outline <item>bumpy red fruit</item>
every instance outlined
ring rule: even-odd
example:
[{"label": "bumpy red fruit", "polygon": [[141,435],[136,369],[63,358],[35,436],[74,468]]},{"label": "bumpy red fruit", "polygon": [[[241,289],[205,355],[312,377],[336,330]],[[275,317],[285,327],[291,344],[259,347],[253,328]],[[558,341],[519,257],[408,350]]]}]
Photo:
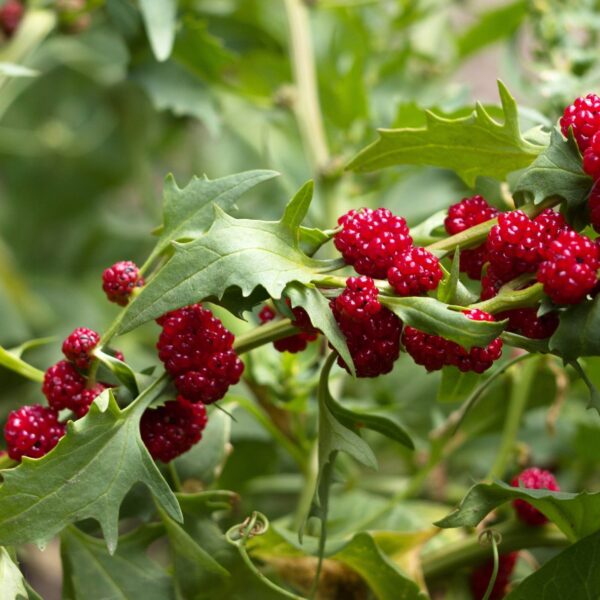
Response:
[{"label": "bumpy red fruit", "polygon": [[7,0],[0,9],[0,27],[5,35],[8,37],[12,37],[12,36],[18,28],[24,13],[24,5],[18,0]]},{"label": "bumpy red fruit", "polygon": [[583,170],[596,181],[600,178],[600,134],[595,132],[583,154]]},{"label": "bumpy red fruit", "polygon": [[[341,295],[329,302],[335,318],[346,340],[358,377],[376,377],[391,371],[400,351],[401,322],[396,315],[380,304],[377,300],[377,289],[372,281],[368,281],[363,278],[350,278],[347,282],[347,287]],[[340,356],[337,363],[348,371],[349,369]]]},{"label": "bumpy red fruit", "polygon": [[175,378],[176,385],[181,394],[192,401],[213,402],[223,397],[230,386],[238,382],[245,367],[232,348],[234,337],[211,312],[200,305],[196,304],[170,312],[159,320],[163,328],[157,344],[159,356],[169,374]]},{"label": "bumpy red fruit", "polygon": [[388,271],[387,275],[389,283],[393,286],[397,294],[401,296],[413,296],[423,294],[436,288],[443,276],[438,258],[423,248],[414,247],[395,257],[392,265]]},{"label": "bumpy red fruit", "polygon": [[365,208],[358,210],[352,210],[338,219],[338,223],[343,229],[334,236],[334,244],[347,263],[353,266],[357,273],[377,278],[385,278],[395,256],[409,249],[412,244],[412,240],[405,220],[401,217],[396,216],[387,209],[379,208],[375,210]]},{"label": "bumpy red fruit", "polygon": [[4,432],[8,453],[13,460],[19,460],[24,456],[35,458],[40,458],[54,448],[65,432],[65,425],[58,421],[58,415],[56,411],[40,405],[23,406],[9,414],[5,427]]},{"label": "bumpy red fruit", "polygon": [[539,229],[540,243],[540,255],[543,255],[543,249],[555,239],[556,239],[563,230],[569,229],[569,226],[563,216],[558,212],[550,208],[543,211],[532,220],[538,225]]},{"label": "bumpy red fruit", "polygon": [[498,224],[491,229],[486,243],[490,263],[497,275],[508,280],[523,273],[535,271],[540,261],[541,237],[541,225],[532,220],[522,210],[518,210],[505,213],[501,213],[498,217]]},{"label": "bumpy red fruit", "polygon": [[[534,467],[523,471],[510,482],[513,487],[523,487],[527,489],[546,489],[552,491],[560,491],[559,485],[551,472]],[[519,519],[531,526],[539,526],[545,524],[548,520],[544,515],[529,503],[521,499],[513,500],[513,505]]]},{"label": "bumpy red fruit", "polygon": [[120,261],[105,270],[102,277],[103,283],[103,289],[109,300],[122,306],[126,306],[134,289],[144,285],[144,281],[140,274],[139,269],[136,264],[131,261]]},{"label": "bumpy red fruit", "polygon": [[[491,367],[494,361],[500,358],[502,351],[502,340],[497,338],[484,348],[476,347],[467,350],[458,344],[445,339],[440,336],[427,334],[414,328],[406,326],[403,331],[402,340],[404,347],[416,363],[423,366],[429,371],[439,370],[445,366],[454,366],[463,372],[470,371],[481,373]],[[494,316],[477,309],[468,309],[463,311],[469,319],[484,321],[494,321]]]},{"label": "bumpy red fruit", "polygon": [[[302,332],[273,342],[274,348],[280,352],[298,353],[305,350],[309,342],[314,341],[318,336],[318,331],[314,329],[308,315],[302,307],[297,307],[292,310],[294,317],[293,324],[302,329]],[[268,306],[264,306],[259,313],[259,318],[262,324],[270,321],[276,318],[276,314],[274,310]]]},{"label": "bumpy red fruit", "polygon": [[600,185],[595,185],[592,190],[589,197],[588,202],[590,224],[597,233],[600,233]]},{"label": "bumpy red fruit", "polygon": [[498,320],[509,319],[508,331],[522,335],[531,339],[545,339],[551,337],[558,327],[559,321],[558,315],[554,312],[548,313],[540,317],[537,316],[537,308],[522,308],[503,312],[496,315]]},{"label": "bumpy red fruit", "polygon": [[[499,556],[498,572],[489,600],[501,600],[507,592],[511,576],[517,561],[518,555],[517,551]],[[471,576],[471,588],[474,600],[482,600],[486,592],[493,573],[493,559],[474,570]]]},{"label": "bumpy red fruit", "polygon": [[200,440],[207,421],[206,407],[201,403],[192,403],[180,395],[176,400],[166,402],[163,406],[145,411],[141,418],[140,429],[142,439],[152,457],[166,463],[186,452]]},{"label": "bumpy red fruit", "polygon": [[108,385],[100,382],[97,382],[93,387],[84,389],[79,393],[71,397],[64,407],[69,409],[79,418],[83,417],[89,410],[90,406],[96,397],[100,395],[103,391],[109,387]]},{"label": "bumpy red fruit", "polygon": [[42,390],[47,399],[50,406],[57,411],[69,407],[71,400],[85,389],[86,381],[84,377],[79,373],[72,363],[63,360],[52,366],[45,372]]},{"label": "bumpy red fruit", "polygon": [[582,301],[595,287],[597,283],[597,272],[600,267],[600,255],[598,246],[590,239],[571,230],[563,230],[555,240],[544,249],[544,261],[540,266],[537,276],[539,282],[543,284],[545,293],[557,304],[576,304]]},{"label": "bumpy red fruit", "polygon": [[100,336],[94,331],[85,327],[81,327],[74,330],[64,341],[62,347],[63,353],[67,359],[76,364],[79,369],[86,369],[90,366],[92,359],[91,353],[98,344],[100,340]]},{"label": "bumpy red fruit", "polygon": [[569,128],[572,128],[573,134],[582,153],[586,150],[593,135],[600,130],[600,98],[594,94],[588,94],[587,96],[576,98],[572,105],[567,106],[560,121],[561,130],[564,136],[568,138]]}]

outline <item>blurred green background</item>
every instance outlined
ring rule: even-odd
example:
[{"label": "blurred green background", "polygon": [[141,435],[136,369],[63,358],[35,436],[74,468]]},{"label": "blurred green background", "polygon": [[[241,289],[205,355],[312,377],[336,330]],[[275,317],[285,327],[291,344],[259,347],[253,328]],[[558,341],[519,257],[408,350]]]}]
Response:
[{"label": "blurred green background", "polygon": [[[268,168],[281,172],[280,177],[253,190],[239,204],[239,215],[268,219],[278,217],[286,201],[307,179],[316,178],[316,198],[310,216],[313,224],[328,229],[345,210],[365,205],[388,207],[414,224],[472,192],[453,173],[429,168],[397,168],[366,176],[343,172],[344,163],[375,137],[377,127],[416,127],[424,124],[423,108],[454,115],[470,113],[475,100],[497,105],[496,78],[501,78],[521,104],[524,128],[552,123],[572,97],[598,89],[599,57],[596,51],[600,20],[598,2],[587,0],[476,1],[422,0],[218,0],[179,0],[176,36],[172,57],[160,63],[154,57],[137,4],[128,0],[29,2],[19,31],[0,45],[0,63],[17,63],[38,72],[35,77],[13,77],[0,70],[0,342],[7,348],[34,337],[56,335],[58,340],[79,325],[102,331],[118,312],[101,291],[101,270],[120,259],[142,262],[152,246],[151,230],[160,223],[162,180],[172,172],[181,188],[196,174],[215,178],[247,169]],[[414,457],[374,436],[382,471],[364,477],[348,463],[348,510],[363,511],[402,489],[427,456],[429,432],[453,406],[435,403],[439,379],[402,358],[391,376],[348,386],[346,397],[361,404],[365,398],[398,415],[420,446]],[[245,504],[276,517],[291,511],[303,482],[288,459],[254,422],[240,415],[232,427],[233,451],[217,484],[241,492]],[[557,373],[544,363],[521,437],[538,462],[546,466],[575,465],[561,480],[565,489],[591,480],[599,427],[585,421],[584,392],[576,385],[554,436],[548,436],[544,419],[557,391]],[[455,501],[472,481],[485,475],[496,447],[507,392],[502,382],[484,400],[451,464],[423,491],[419,486],[412,492],[429,500]],[[301,413],[309,399],[305,389],[314,379],[311,354],[300,358],[280,355],[268,348],[261,350],[249,371],[277,407]],[[115,343],[138,370],[153,363],[157,329],[151,324]],[[22,403],[41,401],[41,391],[4,372],[0,374],[2,414]],[[42,369],[59,359],[59,342],[34,350],[27,356]],[[302,83],[314,64],[321,118],[315,114]],[[476,191],[502,207],[504,195],[498,183],[479,179]],[[303,17],[307,19],[314,55],[296,47]],[[305,381],[288,383],[300,372]]]}]

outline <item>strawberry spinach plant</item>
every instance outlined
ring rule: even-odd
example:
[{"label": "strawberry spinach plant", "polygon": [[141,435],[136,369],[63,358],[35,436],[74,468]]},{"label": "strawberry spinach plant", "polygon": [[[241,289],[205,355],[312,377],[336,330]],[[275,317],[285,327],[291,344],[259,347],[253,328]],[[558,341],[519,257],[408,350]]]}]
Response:
[{"label": "strawberry spinach plant", "polygon": [[[392,128],[356,134],[352,151],[330,156],[318,99],[306,4],[285,0],[297,96],[294,112],[313,175],[281,203],[273,194],[277,171],[257,168],[217,177],[194,176],[184,186],[171,174],[164,180],[162,208],[145,255],[133,248],[96,275],[92,292],[113,309],[102,328],[83,321],[63,339],[33,339],[0,351],[0,366],[23,380],[36,399],[6,412],[0,470],[0,597],[40,598],[27,579],[27,554],[33,544],[43,547],[59,539],[64,598],[230,599],[397,598],[531,599],[590,598],[599,589],[600,493],[594,490],[600,394],[597,388],[600,347],[600,98],[593,93],[573,99],[555,122],[527,123],[506,85],[498,83],[500,104],[453,112],[403,105]],[[131,76],[155,98],[167,92],[156,81],[180,82],[191,94],[195,57],[208,49],[225,63],[233,59],[191,15],[194,9],[165,0],[140,1],[138,7],[108,1],[106,9],[123,28],[132,10],[154,58],[137,63]],[[0,23],[7,41],[32,32],[60,26],[75,36],[105,7],[93,2],[64,6],[57,12],[9,0],[0,8]],[[378,198],[397,185],[390,171],[434,166],[462,190],[447,207],[408,220],[401,209],[420,202],[418,190],[390,207]],[[42,53],[31,66],[6,61],[0,85],[33,77],[49,58]],[[482,17],[481,29],[500,16],[523,19],[523,2]],[[137,335],[146,340],[144,360],[128,358],[127,339]],[[475,52],[479,29],[457,41],[458,52]],[[263,194],[271,201],[263,216],[243,204]],[[229,19],[209,12],[224,30],[240,25],[243,8]],[[342,108],[332,119],[342,132],[356,119]],[[54,360],[29,359],[41,347],[54,349]],[[164,106],[182,106],[186,101],[161,96]],[[210,101],[194,116],[210,121]],[[20,60],[19,46],[8,42],[8,55]],[[571,474],[555,458],[567,455]],[[576,427],[573,448],[564,439]]]}]

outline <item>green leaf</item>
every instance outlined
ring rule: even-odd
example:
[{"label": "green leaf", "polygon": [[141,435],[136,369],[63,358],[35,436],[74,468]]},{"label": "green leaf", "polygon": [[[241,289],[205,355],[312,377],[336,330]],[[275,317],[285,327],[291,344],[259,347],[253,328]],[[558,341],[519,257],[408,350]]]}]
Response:
[{"label": "green leaf", "polygon": [[457,289],[460,282],[459,278],[460,274],[460,250],[458,247],[453,256],[450,273],[449,273],[443,268],[444,276],[437,289],[437,297],[439,301],[450,304],[456,303]]},{"label": "green leaf", "polygon": [[23,77],[30,78],[39,76],[41,74],[37,71],[29,68],[15,63],[0,62],[0,75],[8,77]]},{"label": "green leaf", "polygon": [[147,600],[174,600],[173,585],[172,580],[160,566],[148,557],[147,552],[149,545],[164,534],[164,530],[161,526],[152,525],[141,527],[133,532],[119,538],[119,549],[111,556],[107,551],[104,542],[85,533],[73,526],[68,527],[61,533],[61,555],[65,577],[65,586],[70,592],[63,595],[65,599],[105,600],[109,598],[132,600],[143,598]]},{"label": "green leaf", "polygon": [[583,356],[600,356],[600,296],[596,296],[592,301],[586,301],[570,307],[560,314],[559,326],[549,341],[549,347],[551,352],[558,354],[567,362]]},{"label": "green leaf", "polygon": [[465,400],[474,390],[481,381],[481,376],[473,372],[462,372],[458,369],[454,367],[444,367],[442,370],[442,376],[437,395],[437,401],[443,403],[459,402]]},{"label": "green leaf", "polygon": [[487,11],[478,16],[478,21],[461,34],[457,40],[458,51],[461,58],[466,57],[478,51],[482,48],[510,36],[519,26],[528,13],[529,7],[525,0],[519,0]]},{"label": "green leaf", "polygon": [[75,422],[69,422],[67,434],[51,452],[39,459],[24,458],[18,467],[1,472],[5,482],[0,489],[0,545],[15,545],[30,542],[44,543],[69,524],[89,518],[95,519],[101,526],[109,551],[114,552],[117,543],[119,507],[124,497],[135,482],[143,482],[173,519],[181,519],[181,514],[176,499],[145,448],[139,433],[139,421],[144,410],[162,389],[165,380],[161,378],[142,393],[125,411],[118,407],[110,390],[105,391],[95,400],[86,416]]},{"label": "green leaf", "polygon": [[394,312],[404,323],[427,333],[439,335],[447,339],[455,342],[468,349],[472,347],[485,347],[502,332],[506,322],[497,322],[475,321],[469,318],[459,310],[452,310],[450,306],[432,298],[426,297],[409,297],[401,298],[380,295],[380,300],[382,304]]},{"label": "green leaf", "polygon": [[28,599],[28,595],[24,578],[19,568],[11,558],[6,548],[0,548],[0,600],[9,600]]},{"label": "green leaf", "polygon": [[596,532],[573,545],[545,563],[538,570],[528,577],[506,596],[504,600],[563,600],[567,599],[588,600],[597,600],[600,587],[600,569],[598,569],[598,557],[600,553],[600,532]]},{"label": "green leaf", "polygon": [[410,449],[414,449],[414,444],[411,438],[401,426],[391,419],[382,415],[364,412],[357,412],[349,409],[338,402],[328,393],[325,397],[325,402],[327,407],[331,413],[341,424],[349,429],[359,433],[363,428],[375,431],[405,446]]},{"label": "green leaf", "polygon": [[220,130],[220,118],[210,90],[199,79],[177,64],[170,61],[165,63],[152,63],[143,65],[132,73],[132,78],[140,84],[148,94],[157,110],[168,110],[177,116],[190,116],[201,120],[211,135],[216,137]]},{"label": "green leaf", "polygon": [[570,207],[575,207],[585,202],[593,183],[591,178],[582,170],[582,160],[575,142],[572,138],[566,141],[557,129],[553,129],[550,144],[523,173],[517,182],[513,194],[518,206],[531,202],[538,204],[548,197],[557,196],[564,199]]},{"label": "green leaf", "polygon": [[561,529],[570,540],[577,540],[600,529],[600,493],[583,492],[579,494],[513,487],[501,482],[490,484],[477,484],[471,488],[457,510],[435,524],[439,527],[445,528],[464,527],[476,527],[489,512],[507,502],[517,499],[525,500],[544,514]]},{"label": "green leaf", "polygon": [[16,351],[9,351],[0,346],[0,365],[8,369],[13,371],[22,376],[36,382],[42,382],[45,374],[40,370],[23,361],[19,356],[21,352],[20,348],[17,348]]},{"label": "green leaf", "polygon": [[527,167],[543,148],[523,139],[519,127],[516,101],[500,81],[498,85],[504,116],[504,123],[499,123],[492,118],[482,105],[478,104],[472,115],[464,118],[450,119],[428,112],[426,127],[389,130],[379,130],[380,138],[358,154],[349,165],[349,169],[362,172],[373,171],[389,166],[405,164],[436,166],[453,170],[472,188],[478,175],[503,180],[509,172]]},{"label": "green leaf", "polygon": [[154,54],[158,61],[164,61],[170,56],[175,38],[175,31],[177,4],[176,0],[140,0],[139,4],[147,34]]},{"label": "green leaf", "polygon": [[329,301],[315,286],[304,285],[294,282],[286,286],[284,293],[289,299],[293,308],[300,306],[305,309],[309,316],[314,327],[320,330],[349,367],[354,376],[354,365],[347,344],[345,337],[339,327],[329,306]]},{"label": "green leaf", "polygon": [[115,375],[115,376],[131,393],[136,398],[139,394],[138,385],[135,374],[131,368],[124,362],[96,348],[93,353],[96,358]]},{"label": "green leaf", "polygon": [[194,177],[185,188],[179,188],[171,174],[166,178],[163,193],[163,224],[157,231],[159,239],[149,261],[166,250],[173,241],[182,241],[193,240],[207,231],[212,223],[214,215],[214,206],[218,206],[226,211],[231,209],[239,198],[247,191],[262,182],[277,176],[277,172],[265,170],[254,170],[240,173],[230,176],[214,180],[203,178]]},{"label": "green leaf", "polygon": [[330,235],[321,230],[316,228],[300,227],[300,247],[305,254],[312,256],[326,243],[331,239]]},{"label": "green leaf", "polygon": [[280,221],[272,222],[232,218],[215,205],[215,219],[208,232],[197,240],[184,244],[175,244],[175,255],[143,289],[134,301],[129,305],[121,325],[120,333],[128,331],[173,309],[210,298],[219,301],[230,288],[239,287],[242,297],[247,297],[261,285],[274,300],[280,298],[285,287],[291,282],[309,283],[321,274],[340,268],[343,264],[343,260],[315,260],[305,255],[299,248],[299,226],[307,211],[310,203],[310,194],[305,193],[306,185],[287,205],[284,216]]}]

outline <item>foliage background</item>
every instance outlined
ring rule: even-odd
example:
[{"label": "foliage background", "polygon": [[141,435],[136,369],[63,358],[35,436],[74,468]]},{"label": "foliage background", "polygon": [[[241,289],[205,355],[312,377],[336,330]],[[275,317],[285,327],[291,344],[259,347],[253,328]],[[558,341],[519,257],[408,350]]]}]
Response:
[{"label": "foliage background", "polygon": [[[182,0],[179,4],[178,30],[172,58],[159,64],[154,57],[137,7],[126,0],[87,1],[75,12],[59,2],[30,2],[52,21],[42,35],[26,19],[21,34],[26,51],[18,58],[41,74],[36,78],[0,78],[0,342],[7,347],[36,336],[64,335],[81,324],[102,330],[115,314],[100,290],[101,270],[121,258],[142,261],[153,243],[148,234],[160,220],[162,180],[171,171],[181,187],[196,173],[215,178],[246,169],[271,168],[282,176],[251,191],[239,205],[239,215],[278,217],[286,201],[309,177],[319,178],[311,216],[313,224],[331,228],[342,211],[359,206],[387,206],[413,224],[471,193],[454,174],[437,169],[405,167],[363,177],[342,172],[343,164],[374,137],[376,127],[419,125],[424,118],[419,106],[455,114],[477,101],[498,104],[495,77],[502,79],[524,107],[521,117],[528,126],[555,120],[565,102],[597,85],[598,65],[593,50],[599,24],[595,1],[475,2],[436,0],[320,0],[309,10],[324,130],[302,134],[308,118],[302,94],[293,86],[296,69],[284,3],[280,0]],[[427,374],[404,357],[389,377],[348,385],[349,379],[336,382],[351,402],[373,397],[381,408],[395,414],[418,441],[415,456],[374,436],[381,471],[365,473],[347,463],[348,484],[332,506],[334,522],[376,519],[390,500],[404,496],[418,498],[395,515],[396,524],[447,513],[437,502],[456,503],[473,481],[484,477],[498,447],[507,384],[496,385],[471,420],[453,457],[428,473],[422,467],[429,450],[428,433],[453,406],[436,402],[439,376]],[[590,487],[598,479],[593,460],[598,451],[599,425],[586,417],[584,391],[547,364],[531,392],[531,406],[519,435],[524,457],[557,471],[563,489]],[[218,487],[241,493],[240,515],[257,508],[273,518],[292,512],[303,483],[289,459],[265,432],[240,412],[230,431],[233,450],[218,478]],[[312,357],[283,357],[265,348],[254,370],[259,385],[282,410],[300,411],[307,402],[304,380],[290,385],[288,375],[303,371]],[[24,563],[45,599],[55,597],[58,570],[52,548],[43,555],[31,547]],[[118,342],[132,364],[140,369],[153,363],[157,329],[150,324]],[[2,416],[16,406],[38,400],[41,391],[2,370],[0,408]],[[32,362],[42,368],[58,359],[57,343],[31,352]],[[502,190],[491,181],[478,180],[478,191],[502,206]],[[548,434],[548,408],[565,394],[569,396],[559,420],[551,419],[552,436]],[[14,46],[0,48],[0,59],[12,62]]]}]

